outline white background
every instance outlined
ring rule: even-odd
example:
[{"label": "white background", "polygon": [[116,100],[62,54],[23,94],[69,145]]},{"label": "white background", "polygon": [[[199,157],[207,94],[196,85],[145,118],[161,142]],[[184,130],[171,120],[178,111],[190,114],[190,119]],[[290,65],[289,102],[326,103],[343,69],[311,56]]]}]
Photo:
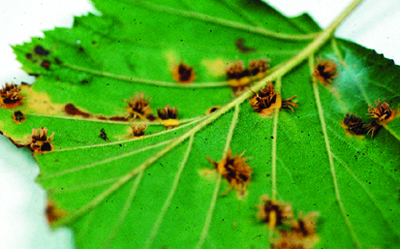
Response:
[{"label": "white background", "polygon": [[[46,249],[57,248],[73,248],[72,234],[67,228],[51,231],[43,214],[45,203],[45,193],[34,180],[39,171],[38,167],[28,149],[18,149],[4,137],[0,135],[0,249],[24,249],[41,248]],[[96,12],[89,1],[85,0],[16,0],[10,1],[0,0],[0,85],[9,82],[19,83],[23,81],[33,83],[35,79],[27,75],[20,68],[20,63],[16,61],[10,45],[30,41],[31,36],[43,36],[41,30],[53,29],[55,27],[71,27],[74,15],[82,15],[90,11]],[[400,4],[399,0],[366,0],[337,30],[336,35],[356,42],[365,46],[376,50],[400,64]],[[324,29],[351,1],[349,0],[268,0],[270,4],[286,15],[294,16],[307,11]]]}]

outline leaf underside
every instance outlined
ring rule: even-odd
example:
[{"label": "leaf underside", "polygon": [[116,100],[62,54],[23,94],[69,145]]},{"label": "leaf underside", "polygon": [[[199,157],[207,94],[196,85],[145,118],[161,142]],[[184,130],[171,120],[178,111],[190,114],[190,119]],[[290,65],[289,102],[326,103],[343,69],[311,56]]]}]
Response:
[{"label": "leaf underside", "polygon": [[[204,114],[212,106],[222,106],[236,99],[226,81],[224,66],[236,60],[271,59],[271,68],[280,65],[294,56],[310,43],[310,39],[279,38],[279,34],[298,36],[321,31],[312,19],[305,15],[294,18],[286,18],[264,3],[257,1],[163,1],[93,0],[94,4],[103,16],[89,15],[75,18],[72,29],[60,28],[45,32],[45,38],[33,38],[31,42],[13,48],[26,73],[41,75],[32,86],[23,86],[23,104],[16,109],[0,109],[0,130],[17,144],[25,144],[33,128],[46,127],[50,133],[54,132],[53,151],[34,155],[41,169],[38,181],[48,193],[48,198],[66,213],[55,225],[65,225],[74,229],[76,248],[183,248],[266,248],[271,241],[268,226],[256,218],[260,195],[272,195],[276,184],[277,199],[291,203],[296,213],[320,212],[316,232],[319,238],[318,248],[395,248],[400,242],[399,176],[400,120],[396,119],[389,123],[374,136],[357,137],[346,134],[340,123],[346,113],[354,113],[367,120],[368,105],[374,105],[375,100],[384,99],[395,109],[400,102],[400,69],[391,60],[353,43],[339,39],[329,42],[312,57],[335,60],[339,66],[340,74],[329,87],[312,81],[311,61],[301,63],[288,73],[280,76],[282,99],[297,95],[298,106],[294,113],[284,109],[271,118],[260,117],[246,100],[219,114]],[[92,115],[109,117],[126,115],[126,100],[137,92],[144,92],[151,97],[152,112],[167,105],[178,107],[179,127],[167,130],[158,122],[150,123],[143,138],[129,138],[130,122],[101,120],[67,115],[63,108],[68,102]],[[220,161],[228,145],[236,155],[243,152],[253,170],[247,196],[241,200],[233,189],[224,197],[220,196],[229,186],[225,179],[220,179],[204,156]],[[190,65],[196,73],[195,81],[186,85],[173,81],[172,70],[181,62]],[[15,110],[21,110],[28,119],[17,126],[10,117]],[[239,28],[239,24],[271,31],[272,35]],[[38,56],[32,51],[38,44],[49,51],[50,55]],[[240,38],[251,51],[242,52],[236,44]],[[99,138],[101,128],[106,131],[109,142]],[[41,64],[44,59],[50,62],[48,70]],[[276,168],[276,181],[271,175]],[[35,58],[27,58],[26,54],[33,54]],[[201,123],[208,119],[212,120],[207,124]]]}]

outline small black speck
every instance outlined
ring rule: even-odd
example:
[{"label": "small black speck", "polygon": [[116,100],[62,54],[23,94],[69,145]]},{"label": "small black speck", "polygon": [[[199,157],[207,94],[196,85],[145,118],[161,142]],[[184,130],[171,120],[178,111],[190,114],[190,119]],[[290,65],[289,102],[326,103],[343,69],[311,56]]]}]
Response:
[{"label": "small black speck", "polygon": [[119,144],[120,147],[122,147],[122,144]]},{"label": "small black speck", "polygon": [[267,177],[270,177],[270,174],[266,174]]},{"label": "small black speck", "polygon": [[105,141],[109,141],[109,137],[108,139],[106,132],[105,134],[105,130],[103,127],[100,131],[100,133],[99,138],[103,139]]},{"label": "small black speck", "polygon": [[272,137],[271,135],[271,139],[274,139],[273,135]]},{"label": "small black speck", "polygon": [[371,182],[368,183],[371,184]]}]

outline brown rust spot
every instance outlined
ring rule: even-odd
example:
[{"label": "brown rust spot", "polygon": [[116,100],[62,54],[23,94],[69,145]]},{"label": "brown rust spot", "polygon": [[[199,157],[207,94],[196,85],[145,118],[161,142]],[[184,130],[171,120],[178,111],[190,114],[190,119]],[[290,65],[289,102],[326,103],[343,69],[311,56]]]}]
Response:
[{"label": "brown rust spot", "polygon": [[221,106],[216,106],[212,107],[206,111],[206,114],[208,114],[212,113],[221,108]]},{"label": "brown rust spot", "polygon": [[261,59],[257,60],[252,60],[249,62],[248,69],[250,71],[250,75],[254,78],[252,79],[255,80],[263,78],[266,74],[266,73],[270,66],[269,65],[270,60],[268,59]]},{"label": "brown rust spot", "polygon": [[298,96],[296,95],[288,99],[284,99],[282,100],[279,93],[275,92],[273,82],[268,82],[266,87],[263,87],[258,93],[254,93],[255,95],[248,101],[254,110],[264,117],[271,117],[276,107],[279,109],[283,108],[292,110],[294,112],[293,107],[297,107],[297,103],[291,101]]},{"label": "brown rust spot", "polygon": [[109,120],[114,121],[118,121],[125,122],[130,121],[128,119],[124,117],[114,116],[115,117],[110,117]]},{"label": "brown rust spot", "polygon": [[319,212],[311,212],[304,216],[302,212],[300,212],[297,220],[292,220],[290,224],[292,232],[298,234],[298,237],[304,237],[302,238],[310,237],[314,236],[316,231],[316,220],[319,216]]},{"label": "brown rust spot", "polygon": [[178,66],[175,67],[172,73],[173,79],[179,83],[190,83],[194,81],[196,77],[195,73],[192,67],[185,64],[181,62]]},{"label": "brown rust spot", "polygon": [[74,116],[81,116],[85,118],[88,118],[92,116],[88,113],[84,112],[80,110],[71,103],[67,103],[69,104],[65,105],[64,110],[66,114]]},{"label": "brown rust spot", "polygon": [[142,119],[146,119],[146,116],[151,113],[151,108],[149,104],[151,100],[152,99],[147,96],[146,97],[144,92],[141,93],[136,93],[136,95],[134,98],[130,97],[130,99],[125,101],[128,105],[128,110],[127,110],[130,119],[134,119],[138,118]]},{"label": "brown rust spot", "polygon": [[372,138],[376,132],[377,133],[384,125],[385,125],[391,121],[396,117],[396,110],[390,108],[389,104],[386,102],[381,102],[380,100],[376,100],[375,102],[376,108],[370,105],[369,106],[367,115],[375,119],[370,123],[365,125],[368,134],[371,133]]},{"label": "brown rust spot", "polygon": [[232,156],[232,152],[230,149],[223,157],[219,162],[216,162],[207,156],[206,158],[210,163],[214,165],[217,171],[222,177],[226,179],[230,186],[232,188],[236,191],[239,197],[245,197],[247,194],[247,185],[250,183],[252,172],[253,171],[246,161],[248,159],[243,157],[244,152],[241,154]]},{"label": "brown rust spot", "polygon": [[317,59],[318,63],[315,68],[315,70],[313,74],[317,79],[318,81],[324,85],[328,85],[332,83],[333,79],[338,77],[339,73],[337,70],[338,65],[332,60],[325,60]]},{"label": "brown rust spot", "polygon": [[175,107],[171,108],[168,104],[167,106],[161,109],[157,109],[158,116],[161,121],[167,129],[170,129],[179,125],[179,122],[177,118],[178,112],[177,107]]},{"label": "brown rust spot", "polygon": [[241,38],[240,38],[235,42],[236,46],[239,51],[239,52],[244,53],[248,53],[255,52],[256,50],[255,48],[247,47],[246,47],[244,43],[245,43],[245,40]]},{"label": "brown rust spot", "polygon": [[319,237],[316,234],[316,219],[320,214],[316,212],[312,212],[307,215],[303,217],[301,211],[297,220],[292,220],[290,224],[290,229],[288,230],[284,229],[280,229],[279,232],[281,237],[277,240],[272,242],[273,248],[276,249],[309,249],[313,248],[315,244],[319,241]]},{"label": "brown rust spot", "polygon": [[243,61],[236,61],[227,65],[226,70],[226,74],[229,86],[231,86],[236,94],[240,93],[247,89],[250,83],[261,78],[265,76],[269,67],[268,62],[271,60],[262,59],[258,60],[251,60],[247,68],[245,68]]},{"label": "brown rust spot", "polygon": [[13,111],[12,118],[14,122],[14,123],[19,124],[20,124],[25,121],[26,121],[26,115],[24,114],[19,110],[14,112]]},{"label": "brown rust spot", "polygon": [[66,212],[61,210],[57,207],[53,201],[48,201],[47,204],[45,211],[45,214],[47,219],[50,224],[52,224],[58,220],[66,215]]},{"label": "brown rust spot", "polygon": [[364,123],[360,117],[354,114],[351,114],[347,113],[345,117],[341,122],[341,126],[343,127],[347,134],[354,135],[363,135],[367,134],[366,124]]},{"label": "brown rust spot", "polygon": [[136,124],[138,125],[133,125],[129,126],[131,127],[131,133],[132,137],[139,137],[143,136],[145,131],[147,127],[147,125],[145,124]]},{"label": "brown rust spot", "polygon": [[51,62],[48,60],[43,60],[41,64],[41,67],[45,68],[46,70],[50,70]]},{"label": "brown rust spot", "polygon": [[258,205],[257,207],[259,211],[257,214],[257,218],[258,218],[269,225],[269,227],[274,228],[281,225],[290,223],[290,221],[294,216],[292,212],[292,206],[286,203],[274,200],[271,200],[268,196],[264,195],[260,198],[263,203]]},{"label": "brown rust spot", "polygon": [[23,99],[19,92],[21,91],[21,87],[16,85],[12,83],[10,84],[6,83],[4,87],[0,90],[0,103],[5,109],[14,108],[22,104],[22,99]]},{"label": "brown rust spot", "polygon": [[38,153],[51,151],[53,149],[53,145],[51,143],[54,137],[54,131],[51,136],[48,136],[48,131],[46,128],[42,127],[38,129],[32,129],[32,135],[28,137],[28,139],[29,143],[27,145],[34,153]]},{"label": "brown rust spot", "polygon": [[244,67],[244,62],[242,61],[236,61],[234,62],[229,64],[226,69],[226,74],[228,82],[229,85],[236,90],[242,90],[248,86],[251,82],[250,71]]}]

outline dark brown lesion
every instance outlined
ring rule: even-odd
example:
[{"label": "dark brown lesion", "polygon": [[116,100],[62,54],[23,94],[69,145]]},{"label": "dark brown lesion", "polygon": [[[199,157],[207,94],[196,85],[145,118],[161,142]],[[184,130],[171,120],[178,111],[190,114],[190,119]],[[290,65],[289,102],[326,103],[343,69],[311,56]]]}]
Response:
[{"label": "dark brown lesion", "polygon": [[146,116],[150,114],[151,110],[150,103],[151,99],[143,92],[141,93],[136,93],[136,95],[134,98],[130,97],[129,100],[125,100],[125,101],[128,105],[128,109],[127,110],[129,119],[134,119],[138,118],[142,119],[146,119]]},{"label": "dark brown lesion", "polygon": [[20,93],[21,89],[20,86],[16,85],[12,83],[10,84],[6,83],[4,87],[0,90],[0,94],[1,98],[0,99],[0,103],[3,107],[4,108],[8,109],[9,108],[14,108],[22,104],[22,99],[23,99]]},{"label": "dark brown lesion", "polygon": [[146,128],[147,130],[147,125],[145,124],[140,124],[136,125],[132,125],[130,126],[131,130],[131,133],[132,137],[140,137],[144,135]]},{"label": "dark brown lesion", "polygon": [[61,218],[65,216],[66,216],[66,212],[58,208],[53,201],[48,201],[47,204],[45,211],[45,214],[47,219],[50,224],[52,224],[57,221]]},{"label": "dark brown lesion", "polygon": [[342,121],[341,124],[344,129],[345,129],[346,133],[353,135],[363,135],[367,134],[366,124],[363,121],[360,117],[354,114],[347,113],[345,117]]},{"label": "dark brown lesion", "polygon": [[323,60],[319,59],[314,71],[313,76],[315,76],[318,81],[324,85],[328,85],[332,83],[334,79],[338,77],[339,73],[338,69],[337,71],[338,65],[332,60]]},{"label": "dark brown lesion", "polygon": [[51,136],[48,136],[48,131],[46,128],[42,127],[38,129],[32,129],[32,135],[28,137],[28,139],[29,143],[27,145],[33,152],[38,153],[47,152],[52,150],[53,148],[53,144],[52,146],[51,142],[54,138],[54,131]]},{"label": "dark brown lesion", "polygon": [[271,237],[271,246],[275,249],[312,249],[319,239],[316,232],[317,219],[320,213],[316,212],[311,212],[304,216],[302,212],[299,212],[297,219],[292,210],[292,206],[287,203],[275,200],[271,200],[268,196],[264,195],[260,197],[262,203],[256,206],[258,209],[257,218],[268,225],[272,231],[278,234],[280,238],[275,238]]},{"label": "dark brown lesion", "polygon": [[43,48],[42,46],[38,45],[36,46],[35,46],[33,50],[36,55],[43,56],[48,56],[50,53],[50,51]]},{"label": "dark brown lesion", "polygon": [[177,118],[178,116],[178,111],[177,107],[171,107],[168,105],[161,109],[157,109],[157,112],[159,120],[163,123],[166,128],[169,129],[173,128],[179,125],[179,122]]},{"label": "dark brown lesion", "polygon": [[91,117],[91,114],[87,113],[82,111],[76,107],[71,103],[69,103],[65,105],[64,110],[66,114],[74,116],[83,116],[81,117],[87,118]]},{"label": "dark brown lesion", "polygon": [[243,61],[236,61],[229,64],[226,68],[226,74],[229,86],[233,89],[236,94],[239,94],[249,87],[249,86],[253,81],[261,78],[265,76],[269,67],[269,60],[265,59],[261,59],[257,60],[251,60],[246,68]]},{"label": "dark brown lesion", "polygon": [[272,228],[286,224],[290,224],[290,221],[294,216],[292,212],[292,207],[290,204],[274,200],[271,200],[268,196],[264,195],[260,198],[263,203],[257,206],[258,210],[257,217],[259,219],[263,222],[267,224]]},{"label": "dark brown lesion", "polygon": [[109,141],[109,139],[106,133],[104,128],[103,127],[100,131],[100,135],[98,137],[105,141]]},{"label": "dark brown lesion", "polygon": [[258,93],[254,93],[254,97],[250,98],[249,102],[253,109],[257,112],[262,116],[266,117],[270,117],[273,113],[276,108],[280,109],[283,108],[292,110],[294,112],[293,107],[297,107],[297,103],[291,101],[298,96],[296,95],[290,98],[286,99],[281,99],[279,93],[275,92],[273,82],[268,82],[266,87],[261,88]]},{"label": "dark brown lesion", "polygon": [[248,69],[250,71],[250,75],[253,76],[253,80],[258,79],[259,79],[265,76],[266,73],[270,66],[269,65],[270,60],[265,59],[262,59],[258,60],[252,60],[249,62]]},{"label": "dark brown lesion", "polygon": [[252,173],[252,169],[246,161],[248,159],[243,157],[244,152],[240,154],[232,156],[232,152],[230,149],[219,162],[216,162],[207,156],[206,158],[210,163],[214,165],[217,171],[222,177],[226,179],[230,186],[230,188],[234,189],[240,197],[244,197],[247,193],[247,186],[250,182]]},{"label": "dark brown lesion", "polygon": [[46,69],[46,70],[50,70],[51,62],[48,60],[43,60],[41,64],[39,65],[42,67]]},{"label": "dark brown lesion", "polygon": [[236,42],[235,44],[237,48],[240,51],[238,52],[245,53],[251,53],[256,51],[256,49],[251,47],[247,47],[245,44],[245,40],[243,38],[239,38]]},{"label": "dark brown lesion", "polygon": [[370,132],[372,137],[385,125],[394,119],[395,119],[396,115],[396,110],[390,108],[389,104],[386,102],[381,102],[380,100],[376,100],[375,103],[376,107],[375,108],[369,104],[367,116],[368,115],[374,119],[371,123],[365,125],[368,135]]},{"label": "dark brown lesion", "polygon": [[209,108],[206,112],[206,114],[209,114],[214,112],[221,108],[221,106],[216,106]]},{"label": "dark brown lesion", "polygon": [[22,122],[26,121],[26,115],[19,110],[14,112],[13,112],[12,116],[13,122],[17,124],[21,124]]},{"label": "dark brown lesion", "polygon": [[316,228],[317,218],[320,214],[317,212],[311,212],[305,216],[300,212],[298,220],[292,220],[289,229],[279,229],[280,238],[272,242],[272,248],[277,249],[312,249],[319,240],[319,238],[316,233]]},{"label": "dark brown lesion", "polygon": [[174,68],[172,75],[174,80],[178,82],[179,83],[190,83],[194,81],[196,77],[194,70],[191,66],[187,65],[182,62],[179,65]]}]

